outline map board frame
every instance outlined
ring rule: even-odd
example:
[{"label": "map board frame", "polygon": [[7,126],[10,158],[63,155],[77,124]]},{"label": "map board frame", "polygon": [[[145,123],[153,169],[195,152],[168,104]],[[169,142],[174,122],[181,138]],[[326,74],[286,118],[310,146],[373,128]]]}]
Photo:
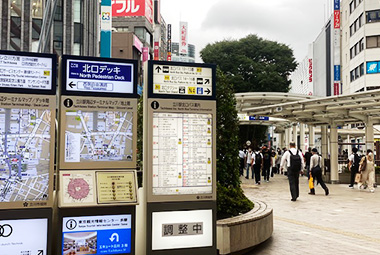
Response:
[{"label": "map board frame", "polygon": [[[184,100],[175,99],[158,99],[154,98],[152,99],[148,99],[147,105],[148,117],[147,131],[150,138],[147,142],[146,141],[148,150],[145,152],[147,156],[145,159],[148,167],[147,175],[147,202],[162,202],[185,201],[195,201],[216,200],[216,101],[208,101],[202,100],[186,102],[191,104],[195,104],[200,107],[188,107],[186,108],[174,106],[184,102]],[[212,160],[211,164],[212,170],[212,193],[188,194],[158,195],[153,194],[153,113],[162,113],[199,114],[212,114],[212,131],[211,135],[212,139],[211,143],[212,153]],[[155,103],[159,105],[157,109],[153,109]]]},{"label": "map board frame", "polygon": [[[200,254],[205,255],[217,255],[216,238],[216,223],[217,219],[216,214],[216,201],[199,201],[197,202],[189,202],[185,203],[181,202],[161,203],[148,203],[147,208],[147,246],[147,255],[175,255],[179,254],[184,255]],[[152,247],[153,213],[156,212],[163,212],[186,211],[195,211],[198,210],[212,210],[212,241],[213,245],[208,247],[201,247],[187,248],[173,249],[153,250]],[[170,219],[167,220],[170,222]]]},{"label": "map board frame", "polygon": [[[14,88],[0,87],[0,93],[5,93],[28,94],[36,94],[51,95],[55,95],[56,93],[57,82],[56,84],[57,76],[57,57],[55,54],[39,53],[26,52],[12,51],[0,50],[0,56],[3,55],[12,56],[27,57],[31,57],[46,58],[50,59],[52,64],[51,75],[51,89],[34,89],[18,88]],[[0,66],[1,68],[1,63]]]},{"label": "map board frame", "polygon": [[57,229],[58,231],[58,243],[56,249],[55,254],[62,254],[62,239],[63,227],[62,229],[63,218],[68,217],[85,217],[96,216],[119,215],[130,214],[132,218],[131,235],[131,253],[123,253],[117,255],[134,255],[136,248],[135,249],[136,243],[136,206],[114,206],[112,207],[92,207],[84,209],[85,208],[70,208],[58,209],[58,225]]},{"label": "map board frame", "polygon": [[[212,64],[193,63],[165,61],[158,61],[152,60],[148,62],[148,98],[158,98],[167,99],[174,98],[178,99],[199,100],[216,100],[216,65]],[[170,94],[157,94],[153,93],[154,87],[154,65],[170,66],[177,67],[183,67],[204,68],[211,69],[211,73],[213,78],[211,82],[211,86],[212,90],[210,95],[204,96],[192,95]]]},{"label": "map board frame", "polygon": [[[58,157],[59,161],[59,170],[66,170],[105,169],[136,169],[137,155],[136,151],[137,149],[137,99],[131,98],[113,98],[105,97],[103,98],[99,97],[93,98],[78,96],[61,96],[60,109],[60,121],[59,128],[60,126],[59,143],[59,153]],[[131,113],[133,117],[132,130],[132,161],[102,161],[80,162],[65,162],[65,143],[66,121],[66,111],[76,111],[74,110],[89,111],[87,112],[106,111],[122,111],[126,110]],[[72,100],[69,105],[71,107],[66,107],[65,105],[68,99]],[[81,103],[77,104],[76,102],[90,102],[89,104]],[[91,102],[95,102],[94,104],[90,104]],[[103,105],[99,105],[100,101]]]},{"label": "map board frame", "polygon": [[3,220],[20,220],[47,219],[48,223],[47,236],[47,245],[46,250],[47,248],[47,254],[42,254],[45,255],[50,255],[55,254],[52,252],[53,248],[52,246],[53,240],[53,225],[52,221],[53,215],[53,210],[50,208],[39,208],[37,209],[33,208],[35,209],[23,210],[0,210],[0,219]]},{"label": "map board frame", "polygon": [[[62,55],[60,62],[60,91],[61,95],[76,96],[102,97],[123,98],[138,98],[137,88],[138,80],[138,60],[122,59],[111,58],[89,57],[84,56]],[[66,89],[67,77],[67,64],[69,60],[85,61],[89,61],[101,63],[127,64],[131,64],[133,67],[132,80],[133,78],[133,93],[111,93],[105,92],[99,91],[101,92],[95,92],[68,90]]]},{"label": "map board frame", "polygon": [[0,209],[27,208],[35,208],[52,207],[54,202],[53,195],[54,173],[54,161],[56,149],[55,144],[56,130],[55,126],[56,112],[56,96],[48,95],[19,94],[6,94],[2,93],[0,96],[0,108],[11,109],[27,109],[50,110],[50,141],[49,150],[50,154],[49,161],[49,168],[48,173],[49,177],[48,186],[48,196],[47,200],[38,200],[26,201],[26,200],[11,202],[0,202]]}]

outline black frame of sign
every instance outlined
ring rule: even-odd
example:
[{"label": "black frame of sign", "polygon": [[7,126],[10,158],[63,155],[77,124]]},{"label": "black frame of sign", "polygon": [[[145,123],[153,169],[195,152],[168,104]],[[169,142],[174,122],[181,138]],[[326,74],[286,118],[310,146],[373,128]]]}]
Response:
[{"label": "black frame of sign", "polygon": [[[84,56],[62,55],[60,63],[60,75],[61,79],[60,88],[61,95],[78,96],[103,97],[131,98],[138,98],[139,96],[137,92],[138,76],[138,60],[124,59],[110,58],[90,57]],[[131,64],[133,65],[133,72],[132,76],[133,80],[133,93],[118,93],[98,92],[76,91],[68,90],[66,89],[67,77],[67,66],[68,60],[74,60],[102,62],[112,63]]]},{"label": "black frame of sign", "polygon": [[0,50],[0,55],[12,55],[16,56],[33,57],[47,58],[51,59],[52,63],[52,67],[51,74],[52,80],[51,89],[36,89],[16,88],[12,88],[0,87],[0,93],[4,93],[25,94],[36,94],[51,95],[55,95],[56,93],[57,81],[57,55],[54,54],[40,53],[25,52],[15,51]]},{"label": "black frame of sign", "polygon": [[71,208],[58,208],[58,222],[55,224],[58,224],[57,231],[58,229],[57,245],[56,254],[62,254],[63,232],[62,233],[63,227],[62,228],[63,218],[68,217],[104,216],[111,215],[115,215],[130,214],[132,218],[131,235],[131,253],[120,253],[117,255],[135,255],[136,231],[136,206],[114,206],[112,207],[103,207]]},{"label": "black frame of sign", "polygon": [[42,208],[36,209],[32,208],[34,209],[16,209],[4,210],[0,210],[0,220],[8,220],[39,219],[47,219],[48,221],[47,238],[47,245],[46,249],[47,251],[47,255],[52,255],[53,253],[52,252],[53,248],[52,246],[53,242],[52,237],[52,216],[53,212],[51,208]]},{"label": "black frame of sign", "polygon": [[[214,64],[193,63],[183,62],[161,61],[151,60],[148,63],[148,98],[174,99],[200,100],[216,100],[216,65]],[[153,83],[153,78],[154,74],[153,65],[159,65],[178,66],[182,66],[200,68],[212,68],[212,91],[211,95],[207,96],[188,95],[170,94],[157,94],[153,93],[154,84]]]}]

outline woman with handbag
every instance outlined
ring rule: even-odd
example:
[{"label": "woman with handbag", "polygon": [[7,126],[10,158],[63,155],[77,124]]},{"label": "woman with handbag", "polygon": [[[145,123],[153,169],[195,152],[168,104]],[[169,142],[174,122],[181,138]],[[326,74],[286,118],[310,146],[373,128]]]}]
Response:
[{"label": "woman with handbag", "polygon": [[367,156],[363,157],[360,163],[359,170],[361,175],[361,179],[358,183],[358,188],[359,190],[365,186],[363,185],[368,185],[369,191],[373,193],[375,189],[374,186],[374,178],[375,174],[374,161],[374,156],[372,150],[368,149],[367,152]]},{"label": "woman with handbag", "polygon": [[313,184],[314,185],[309,184],[310,190],[311,191],[307,194],[314,195],[315,195],[314,180],[317,180],[317,186],[319,183],[324,190],[326,196],[329,195],[329,190],[324,182],[322,178],[322,174],[321,163],[322,161],[321,156],[318,155],[318,152],[316,148],[313,148],[312,151],[312,156],[310,159],[310,171]]}]

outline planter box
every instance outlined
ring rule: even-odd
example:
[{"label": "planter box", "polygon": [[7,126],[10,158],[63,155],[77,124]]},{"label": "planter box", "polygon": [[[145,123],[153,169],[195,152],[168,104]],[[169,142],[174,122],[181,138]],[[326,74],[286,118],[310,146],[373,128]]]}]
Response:
[{"label": "planter box", "polygon": [[270,238],[273,232],[273,209],[266,204],[260,201],[253,201],[255,204],[255,208],[246,214],[231,218],[217,221],[217,247],[219,251],[219,254],[232,254],[230,253],[241,254],[239,252],[253,247],[265,241]]}]

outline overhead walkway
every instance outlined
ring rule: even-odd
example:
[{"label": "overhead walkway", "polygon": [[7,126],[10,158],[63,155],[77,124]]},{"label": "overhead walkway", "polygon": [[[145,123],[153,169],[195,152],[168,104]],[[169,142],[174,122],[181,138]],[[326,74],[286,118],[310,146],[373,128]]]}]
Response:
[{"label": "overhead walkway", "polygon": [[285,124],[280,125],[281,129],[275,131],[281,134],[280,145],[288,145],[290,141],[297,141],[297,127],[299,122],[300,135],[304,137],[306,132],[304,123],[308,125],[308,131],[310,138],[310,146],[314,147],[315,126],[321,126],[322,142],[322,155],[325,159],[329,155],[328,148],[328,140],[330,144],[331,182],[339,182],[338,167],[338,128],[347,124],[354,124],[360,123],[365,130],[365,138],[366,148],[373,150],[374,144],[374,125],[380,124],[380,89],[352,94],[327,97],[314,97],[290,94],[286,93],[236,93],[237,107],[240,115],[255,116],[268,116],[272,118],[283,119]]}]

